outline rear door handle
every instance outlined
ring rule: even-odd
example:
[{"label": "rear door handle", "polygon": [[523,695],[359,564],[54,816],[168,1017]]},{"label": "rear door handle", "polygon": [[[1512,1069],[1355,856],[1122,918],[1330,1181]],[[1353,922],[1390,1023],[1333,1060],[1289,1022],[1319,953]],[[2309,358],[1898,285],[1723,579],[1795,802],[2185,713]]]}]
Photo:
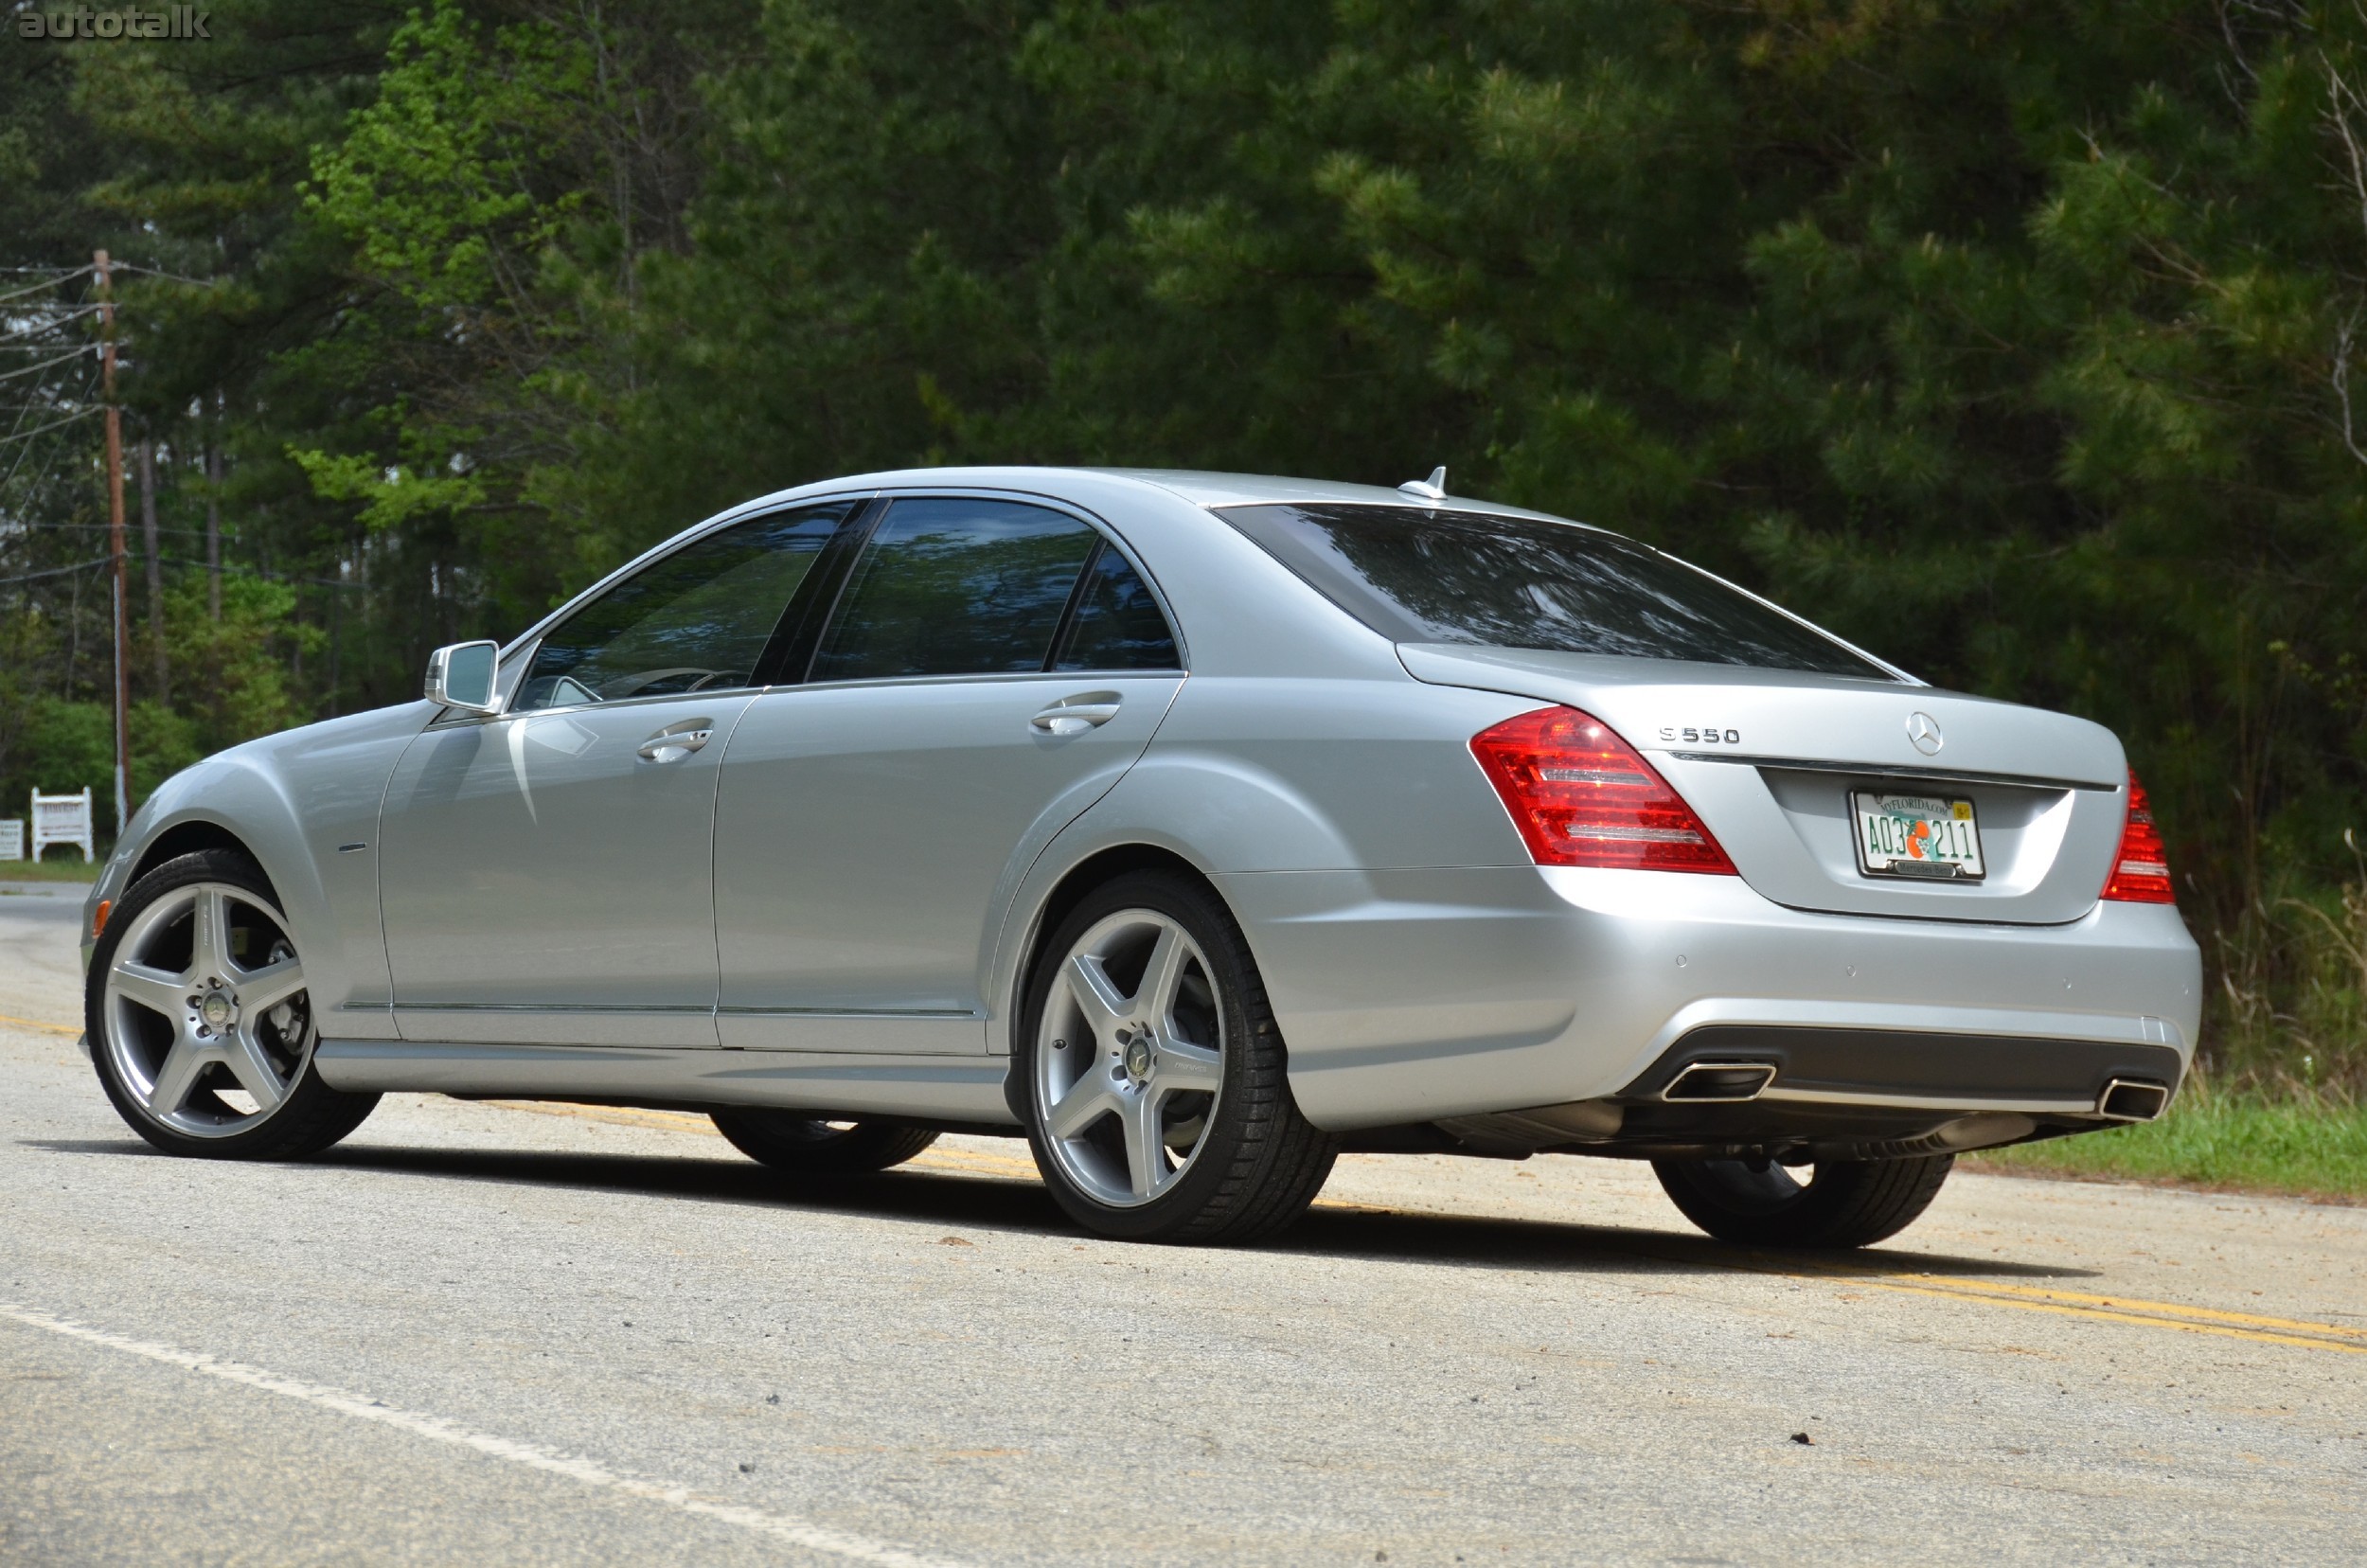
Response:
[{"label": "rear door handle", "polygon": [[1031,726],[1042,733],[1057,736],[1079,734],[1108,722],[1120,712],[1121,702],[1117,694],[1110,692],[1089,692],[1063,699],[1037,712],[1030,720]]},{"label": "rear door handle", "polygon": [[714,731],[710,721],[701,720],[667,728],[650,737],[636,749],[641,758],[661,762],[675,761],[703,747],[712,738]]}]

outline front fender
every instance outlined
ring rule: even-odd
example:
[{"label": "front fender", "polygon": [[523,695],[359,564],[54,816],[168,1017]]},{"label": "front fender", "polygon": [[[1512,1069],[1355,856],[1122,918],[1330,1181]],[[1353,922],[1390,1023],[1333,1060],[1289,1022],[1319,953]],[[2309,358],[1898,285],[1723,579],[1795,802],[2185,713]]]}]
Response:
[{"label": "front fender", "polygon": [[327,722],[251,741],[210,757],[166,781],[140,808],[94,890],[84,917],[86,963],[97,901],[118,900],[152,847],[194,826],[225,833],[244,846],[269,878],[302,955],[316,1017],[326,1036],[393,1039],[388,966],[379,909],[377,831],[385,785],[400,754],[437,710],[419,703]]}]

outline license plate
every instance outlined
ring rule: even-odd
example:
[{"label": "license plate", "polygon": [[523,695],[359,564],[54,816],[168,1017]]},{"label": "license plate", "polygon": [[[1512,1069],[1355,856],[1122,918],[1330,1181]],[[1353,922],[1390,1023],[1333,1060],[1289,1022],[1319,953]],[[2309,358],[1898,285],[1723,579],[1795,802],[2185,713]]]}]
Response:
[{"label": "license plate", "polygon": [[1868,792],[1851,792],[1851,802],[1860,866],[1864,875],[1976,882],[1985,875],[1974,806],[1968,799]]}]

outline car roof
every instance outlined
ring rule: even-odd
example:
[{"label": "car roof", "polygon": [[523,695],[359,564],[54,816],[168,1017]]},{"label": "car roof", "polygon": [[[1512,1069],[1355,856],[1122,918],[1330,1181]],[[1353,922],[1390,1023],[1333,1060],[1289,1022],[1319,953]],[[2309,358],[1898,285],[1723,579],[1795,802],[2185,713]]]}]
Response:
[{"label": "car roof", "polygon": [[1189,470],[1033,466],[1011,465],[907,469],[845,476],[792,489],[733,509],[770,505],[809,495],[868,489],[935,487],[1018,490],[1082,503],[1086,497],[1071,493],[1078,480],[1140,484],[1205,508],[1265,504],[1363,504],[1436,510],[1484,511],[1569,525],[1572,519],[1457,495],[1435,501],[1391,488],[1326,480]]}]

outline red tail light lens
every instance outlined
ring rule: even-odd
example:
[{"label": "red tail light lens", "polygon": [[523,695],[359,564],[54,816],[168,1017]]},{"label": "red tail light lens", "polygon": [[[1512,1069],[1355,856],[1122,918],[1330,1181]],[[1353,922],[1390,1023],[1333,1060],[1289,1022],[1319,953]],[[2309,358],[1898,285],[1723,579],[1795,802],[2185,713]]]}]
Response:
[{"label": "red tail light lens", "polygon": [[1472,738],[1471,750],[1504,802],[1538,864],[1735,874],[1732,864],[1698,815],[1646,761],[1604,722],[1577,709],[1557,706],[1518,715]]},{"label": "red tail light lens", "polygon": [[2132,771],[2129,775],[2127,820],[2110,874],[2100,897],[2108,900],[2151,903],[2175,903],[2175,897],[2162,839],[2152,816],[2145,791]]}]

